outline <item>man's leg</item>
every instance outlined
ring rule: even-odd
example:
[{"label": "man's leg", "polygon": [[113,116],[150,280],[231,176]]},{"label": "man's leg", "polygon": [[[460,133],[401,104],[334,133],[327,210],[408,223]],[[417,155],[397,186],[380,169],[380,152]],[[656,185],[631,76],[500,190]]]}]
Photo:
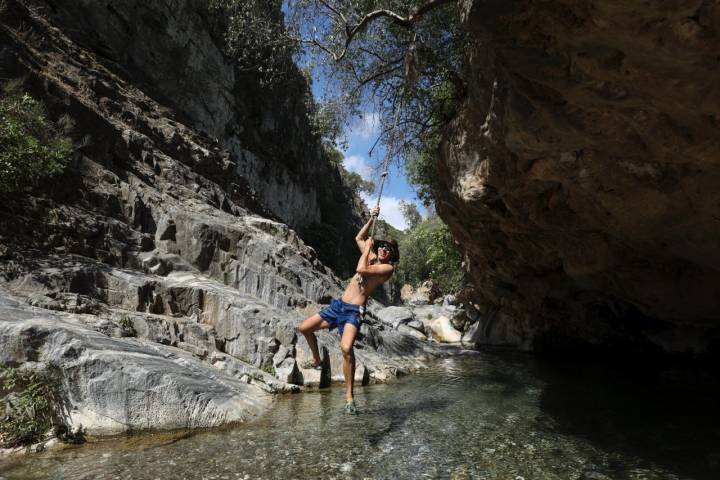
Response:
[{"label": "man's leg", "polygon": [[358,330],[356,326],[348,322],[344,325],[344,330],[341,341],[341,348],[343,355],[343,370],[346,387],[346,400],[348,401],[353,400],[353,390],[355,367],[354,344]]},{"label": "man's leg", "polygon": [[305,336],[313,357],[313,365],[319,365],[321,361],[316,337],[314,333],[317,330],[327,328],[329,327],[329,323],[322,318],[319,314],[315,314],[302,322],[298,328],[301,333]]}]

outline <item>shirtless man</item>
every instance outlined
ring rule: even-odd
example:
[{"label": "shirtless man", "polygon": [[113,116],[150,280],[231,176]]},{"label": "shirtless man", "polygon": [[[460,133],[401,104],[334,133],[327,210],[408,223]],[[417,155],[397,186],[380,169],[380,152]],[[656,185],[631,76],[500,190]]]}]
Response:
[{"label": "shirtless man", "polygon": [[397,261],[399,254],[397,244],[394,240],[386,241],[378,241],[377,254],[374,250],[374,240],[367,238],[369,229],[379,214],[379,207],[372,210],[372,217],[361,229],[355,239],[362,254],[356,268],[357,275],[350,280],[340,300],[333,299],[330,306],[324,309],[320,313],[303,320],[298,329],[305,337],[312,352],[313,358],[305,367],[319,369],[321,361],[315,331],[320,329],[337,327],[341,338],[341,348],[343,355],[343,371],[346,387],[346,399],[345,412],[353,414],[357,413],[353,397],[353,387],[355,367],[354,343],[361,324],[367,299],[377,287],[383,284],[392,276],[394,269],[390,262]]}]

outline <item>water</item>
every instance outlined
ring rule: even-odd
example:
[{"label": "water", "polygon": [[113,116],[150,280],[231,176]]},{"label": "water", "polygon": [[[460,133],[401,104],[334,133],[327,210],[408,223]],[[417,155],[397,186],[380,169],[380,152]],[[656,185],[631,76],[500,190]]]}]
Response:
[{"label": "water", "polygon": [[0,463],[1,479],[226,479],[297,478],[418,479],[427,478],[529,480],[534,479],[641,480],[668,479],[720,479],[720,423],[716,414],[717,398],[705,388],[689,388],[678,375],[636,376],[611,369],[539,363],[529,356],[509,354],[482,354],[439,361],[432,369],[388,385],[376,385],[358,389],[357,399],[360,415],[352,417],[342,414],[343,388],[280,397],[273,411],[258,422],[230,429],[213,430],[194,434],[171,434],[107,440],[65,450]]}]

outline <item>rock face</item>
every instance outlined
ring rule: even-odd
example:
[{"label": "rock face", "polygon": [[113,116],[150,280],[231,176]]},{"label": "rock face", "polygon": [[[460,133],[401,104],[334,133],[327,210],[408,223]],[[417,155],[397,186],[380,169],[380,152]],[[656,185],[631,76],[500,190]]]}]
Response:
[{"label": "rock face", "polygon": [[[70,424],[96,434],[145,429],[203,427],[231,423],[256,416],[271,404],[267,393],[290,392],[342,378],[338,335],[320,335],[327,365],[317,380],[297,366],[308,354],[305,342],[298,342],[296,329],[306,309],[341,293],[342,283],[288,223],[301,231],[316,224],[337,245],[329,257],[338,256],[347,230],[352,262],[358,258],[353,239],[357,226],[336,172],[318,155],[319,141],[310,134],[300,96],[260,95],[257,79],[239,77],[221,53],[218,37],[222,19],[207,12],[207,2],[201,0],[105,2],[9,2],[0,15],[0,78],[26,78],[24,88],[47,105],[51,116],[71,115],[78,137],[90,135],[64,174],[31,191],[0,198],[0,360],[3,365],[59,365]],[[386,327],[371,315],[380,306],[372,302],[357,356],[360,382],[382,381],[421,365],[425,358],[436,353],[429,344]]]},{"label": "rock face", "polygon": [[[237,190],[263,207],[259,213],[272,216],[299,232],[310,245],[318,248],[321,259],[345,278],[354,273],[355,235],[362,223],[352,197],[343,187],[338,171],[325,159],[321,144],[308,125],[304,100],[308,88],[302,76],[291,67],[289,80],[276,91],[261,87],[258,78],[238,71],[223,53],[226,22],[223,14],[209,9],[207,0],[132,1],[109,1],[101,5],[91,0],[31,1],[16,3],[27,5],[46,16],[54,28],[59,28],[71,44],[83,50],[64,51],[71,59],[86,54],[84,64],[73,65],[76,75],[92,65],[89,58],[117,76],[99,81],[83,93],[85,103],[114,103],[124,92],[112,92],[126,81],[167,109],[162,114],[194,130],[203,140],[202,147],[220,153],[221,163],[198,152],[185,152],[205,167],[214,169],[228,195]],[[145,105],[135,102],[118,113],[126,127],[134,131],[143,120]],[[141,137],[132,139],[135,144],[130,152],[154,167],[157,156],[143,147],[149,133],[140,129]],[[162,134],[167,136],[169,154],[183,142],[172,133],[172,125],[166,125]],[[19,74],[10,62],[3,73],[5,78],[14,78]],[[7,25],[13,30],[12,14],[21,12],[10,4]],[[53,67],[63,71],[62,63]],[[75,96],[78,92],[63,92]]]},{"label": "rock face", "polygon": [[595,344],[653,344],[669,351],[718,352],[717,318],[720,313],[720,74],[717,53],[720,49],[720,8],[715,1],[690,0],[656,3],[593,1],[569,2],[487,2],[465,1],[465,22],[476,42],[468,63],[468,98],[448,131],[439,164],[440,192],[439,211],[468,257],[468,270],[484,302],[501,307],[506,330],[531,348],[556,347],[577,341]]}]

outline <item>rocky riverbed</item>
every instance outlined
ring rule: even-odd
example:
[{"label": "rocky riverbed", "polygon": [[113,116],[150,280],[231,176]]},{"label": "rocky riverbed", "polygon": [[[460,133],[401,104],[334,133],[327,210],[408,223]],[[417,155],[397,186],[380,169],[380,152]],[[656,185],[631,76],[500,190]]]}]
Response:
[{"label": "rocky riverbed", "polygon": [[358,391],[359,417],[342,415],[342,389],[278,397],[271,412],[257,421],[237,428],[214,430],[189,436],[185,433],[107,440],[38,455],[31,460],[0,460],[0,475],[7,480],[62,478],[70,480],[105,478],[146,480],[171,476],[178,479],[367,478],[405,478],[596,480],[713,480],[720,474],[720,460],[715,446],[720,442],[714,395],[708,388],[698,389],[692,385],[690,372],[609,367],[578,363],[572,365],[544,362],[523,354],[479,353],[432,362],[429,368],[390,385],[375,384]]}]

